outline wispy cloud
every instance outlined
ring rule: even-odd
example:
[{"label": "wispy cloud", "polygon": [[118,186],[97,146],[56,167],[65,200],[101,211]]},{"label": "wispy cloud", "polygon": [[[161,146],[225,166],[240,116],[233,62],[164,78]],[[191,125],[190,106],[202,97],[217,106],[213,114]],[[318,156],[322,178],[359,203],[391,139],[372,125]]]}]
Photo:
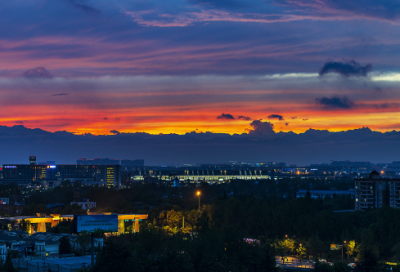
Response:
[{"label": "wispy cloud", "polygon": [[34,78],[49,79],[53,77],[50,72],[43,67],[35,67],[37,68],[29,69],[24,72],[23,76],[27,78]]},{"label": "wispy cloud", "polygon": [[66,96],[70,94],[67,93],[60,93],[56,94],[52,94],[51,96]]},{"label": "wispy cloud", "polygon": [[88,4],[87,5],[87,1],[81,0],[65,0],[67,3],[76,8],[89,14],[99,14],[100,12],[100,10],[99,10]]}]

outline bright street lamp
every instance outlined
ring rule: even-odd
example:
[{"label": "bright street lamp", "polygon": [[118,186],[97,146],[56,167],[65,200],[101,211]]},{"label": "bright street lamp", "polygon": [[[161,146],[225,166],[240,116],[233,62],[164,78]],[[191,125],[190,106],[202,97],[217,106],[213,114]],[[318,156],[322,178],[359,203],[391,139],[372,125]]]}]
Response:
[{"label": "bright street lamp", "polygon": [[199,213],[200,211],[200,200],[201,192],[200,191],[196,191],[198,192],[196,193],[199,198],[198,211]]}]

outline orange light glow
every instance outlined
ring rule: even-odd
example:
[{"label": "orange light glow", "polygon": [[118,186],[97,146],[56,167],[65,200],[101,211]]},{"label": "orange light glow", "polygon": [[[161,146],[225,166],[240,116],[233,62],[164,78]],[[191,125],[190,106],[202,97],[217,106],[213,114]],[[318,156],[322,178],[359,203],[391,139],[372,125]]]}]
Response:
[{"label": "orange light glow", "polygon": [[201,194],[201,192],[199,191],[197,191],[197,196],[200,196]]}]

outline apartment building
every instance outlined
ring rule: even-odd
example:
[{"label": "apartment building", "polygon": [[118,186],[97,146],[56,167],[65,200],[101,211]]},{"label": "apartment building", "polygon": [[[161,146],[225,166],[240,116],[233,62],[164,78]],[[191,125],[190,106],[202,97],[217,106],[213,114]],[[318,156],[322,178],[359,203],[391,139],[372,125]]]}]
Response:
[{"label": "apartment building", "polygon": [[369,179],[355,179],[355,210],[359,210],[363,211],[369,209],[380,208],[384,206],[389,206],[395,208],[400,208],[400,179],[386,179],[381,177],[377,171],[370,172]]}]

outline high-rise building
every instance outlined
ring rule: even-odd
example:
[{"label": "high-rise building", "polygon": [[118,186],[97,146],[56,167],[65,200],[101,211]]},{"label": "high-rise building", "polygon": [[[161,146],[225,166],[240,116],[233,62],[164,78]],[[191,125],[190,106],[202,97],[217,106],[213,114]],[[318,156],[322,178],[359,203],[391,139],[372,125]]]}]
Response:
[{"label": "high-rise building", "polygon": [[36,156],[29,156],[29,162],[31,165],[35,165],[36,163]]},{"label": "high-rise building", "polygon": [[386,179],[381,177],[377,171],[374,171],[370,174],[368,179],[355,179],[355,210],[363,210],[376,208],[380,208],[384,206],[389,206],[395,208],[400,208],[400,179]]}]

